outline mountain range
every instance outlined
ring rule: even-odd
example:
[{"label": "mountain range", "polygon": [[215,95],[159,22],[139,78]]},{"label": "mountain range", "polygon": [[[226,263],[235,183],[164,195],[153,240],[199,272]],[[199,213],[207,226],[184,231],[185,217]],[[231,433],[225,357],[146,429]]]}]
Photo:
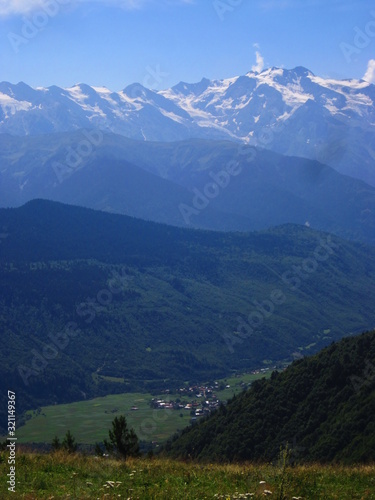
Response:
[{"label": "mountain range", "polygon": [[[71,88],[32,88],[24,84],[0,83],[0,327],[4,341],[0,355],[1,407],[5,408],[5,389],[12,386],[18,395],[19,411],[45,404],[68,402],[106,394],[176,387],[186,381],[197,382],[264,366],[279,366],[316,351],[333,341],[374,327],[375,227],[375,86],[359,80],[334,80],[317,77],[302,66],[291,70],[276,68],[229,79],[180,84],[158,92],[134,83],[118,93],[80,83]],[[268,448],[273,451],[283,433],[282,429]],[[283,380],[283,375],[274,375],[272,380]]]},{"label": "mountain range", "polygon": [[75,132],[19,137],[0,134],[0,207],[16,207],[34,199],[41,198],[164,223],[176,226],[219,230],[246,231],[259,230],[286,223],[304,224],[342,237],[371,243],[375,243],[375,189],[362,181],[340,174],[332,168],[315,161],[297,157],[289,157],[266,150],[229,141],[205,140],[200,139],[164,143],[137,141],[118,135],[83,129]]},{"label": "mountain range", "polygon": [[92,87],[82,83],[66,89],[55,86],[34,89],[22,82],[16,85],[6,82],[0,83],[0,132],[19,136],[73,131],[84,128],[101,130],[144,141],[174,141],[195,138],[236,141],[292,156],[297,156],[319,161],[333,167],[340,173],[363,180],[375,187],[375,106],[375,86],[364,81],[354,80],[335,80],[316,76],[304,67],[291,69],[270,68],[259,73],[251,71],[245,75],[221,80],[202,79],[199,83],[191,84],[182,82],[167,90],[154,91],[137,84],[130,85],[120,92],[114,92],[104,87]]}]

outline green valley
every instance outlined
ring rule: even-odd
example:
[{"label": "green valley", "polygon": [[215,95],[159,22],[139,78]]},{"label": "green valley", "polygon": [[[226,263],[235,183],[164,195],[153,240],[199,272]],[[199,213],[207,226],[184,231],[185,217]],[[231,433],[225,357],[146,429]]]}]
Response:
[{"label": "green valley", "polygon": [[256,233],[225,233],[180,229],[116,215],[39,200],[17,209],[0,210],[0,225],[7,228],[7,237],[0,246],[0,322],[4,347],[1,353],[1,376],[2,396],[9,387],[20,395],[18,412],[57,403],[66,403],[127,392],[154,392],[166,387],[174,389],[188,380],[190,384],[229,376],[233,373],[278,365],[317,351],[334,340],[372,327],[375,322],[373,307],[375,295],[375,249],[362,244],[349,242],[302,226],[288,225]]}]

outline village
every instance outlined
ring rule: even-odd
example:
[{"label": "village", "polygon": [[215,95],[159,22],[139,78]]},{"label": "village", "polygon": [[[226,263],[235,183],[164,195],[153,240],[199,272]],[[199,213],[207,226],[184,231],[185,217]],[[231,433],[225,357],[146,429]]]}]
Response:
[{"label": "village", "polygon": [[[213,386],[199,386],[199,385],[181,388],[176,390],[177,396],[175,399],[164,399],[152,398],[151,403],[151,407],[157,409],[169,409],[183,411],[189,411],[193,422],[199,417],[210,414],[212,411],[217,409],[223,401],[220,401],[216,394],[220,385],[215,383]],[[229,384],[226,388],[230,388]]]},{"label": "village", "polygon": [[[166,398],[152,398],[150,402],[150,406],[155,409],[165,409],[181,411],[189,411],[192,424],[200,417],[206,416],[215,410],[219,408],[221,404],[226,404],[228,400],[219,398],[217,394],[226,389],[230,389],[232,385],[226,384],[222,381],[216,381],[211,384],[203,385],[195,385],[180,388],[175,391],[177,397],[172,399],[170,390],[165,390]],[[252,374],[266,373],[270,368],[264,368],[262,369],[253,371]],[[237,385],[245,390],[251,383],[239,382]],[[135,410],[136,406],[131,409]]]}]

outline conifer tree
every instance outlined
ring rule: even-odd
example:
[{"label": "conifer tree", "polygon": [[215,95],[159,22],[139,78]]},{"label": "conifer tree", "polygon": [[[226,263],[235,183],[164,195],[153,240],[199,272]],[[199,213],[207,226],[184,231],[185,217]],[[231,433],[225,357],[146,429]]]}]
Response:
[{"label": "conifer tree", "polygon": [[130,456],[139,456],[139,443],[137,435],[133,429],[129,429],[125,416],[115,417],[112,423],[112,430],[109,430],[109,441],[104,440],[104,444],[107,451],[111,453],[115,453],[125,459]]}]

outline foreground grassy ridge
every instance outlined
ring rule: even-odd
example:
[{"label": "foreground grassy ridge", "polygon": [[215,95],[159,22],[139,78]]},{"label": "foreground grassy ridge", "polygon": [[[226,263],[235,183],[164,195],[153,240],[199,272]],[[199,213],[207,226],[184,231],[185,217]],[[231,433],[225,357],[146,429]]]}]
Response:
[{"label": "foreground grassy ridge", "polygon": [[[325,467],[318,465],[284,468],[280,465],[255,465],[251,464],[229,465],[198,464],[159,459],[132,459],[126,462],[76,455],[67,455],[60,452],[52,455],[23,454],[19,453],[17,457],[17,492],[11,497],[27,499],[78,498],[177,499],[206,499],[265,498],[264,490],[272,491],[268,498],[289,499],[300,496],[304,499],[333,499],[346,500],[375,498],[375,465],[371,466],[348,467],[334,466]],[[0,466],[1,480],[0,498],[8,498],[6,479],[9,465],[3,460],[7,457],[3,454]]]}]

